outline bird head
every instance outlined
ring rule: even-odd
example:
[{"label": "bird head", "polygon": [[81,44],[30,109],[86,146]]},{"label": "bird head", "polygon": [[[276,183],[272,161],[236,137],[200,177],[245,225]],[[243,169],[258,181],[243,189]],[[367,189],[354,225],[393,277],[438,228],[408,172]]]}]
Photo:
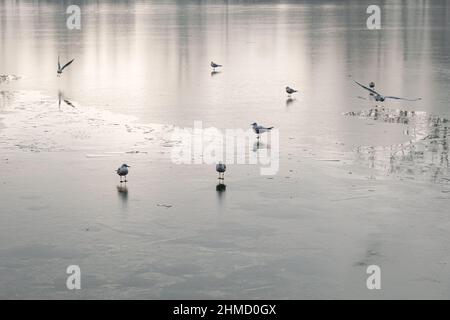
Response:
[{"label": "bird head", "polygon": [[123,164],[122,167],[124,167],[129,168],[130,166],[126,164]]},{"label": "bird head", "polygon": [[254,126],[252,127],[257,126],[257,123],[255,122],[250,125]]},{"label": "bird head", "polygon": [[374,88],[375,87],[375,83],[374,82],[370,82],[369,85],[370,88]]}]

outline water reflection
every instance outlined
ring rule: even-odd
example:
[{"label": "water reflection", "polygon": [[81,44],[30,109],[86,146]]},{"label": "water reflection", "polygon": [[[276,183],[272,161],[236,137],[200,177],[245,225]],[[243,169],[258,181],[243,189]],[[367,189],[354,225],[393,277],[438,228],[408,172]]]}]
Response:
[{"label": "water reflection", "polygon": [[124,208],[126,208],[128,203],[128,188],[126,184],[126,183],[122,184],[116,186],[119,198],[121,201]]},{"label": "water reflection", "polygon": [[220,182],[216,185],[216,190],[219,201],[220,204],[223,199],[225,194],[225,193],[227,185],[222,181],[218,181]]},{"label": "water reflection", "polygon": [[60,90],[58,92],[58,103],[59,111],[61,111],[61,103],[62,101],[67,105],[73,108],[77,108],[72,104],[72,102],[64,97],[64,93]]},{"label": "water reflection", "polygon": [[1,105],[2,109],[7,105],[11,104],[11,103],[13,99],[14,94],[12,92],[8,91],[0,91],[1,101]]},{"label": "water reflection", "polygon": [[[76,31],[67,29],[63,12],[69,1],[47,1],[18,0],[0,2],[1,39],[0,70],[5,73],[23,75],[17,86],[53,92],[60,85],[72,99],[83,104],[106,106],[118,112],[125,110],[142,117],[144,122],[192,123],[193,119],[211,120],[218,110],[226,110],[230,116],[221,119],[227,127],[238,118],[251,120],[257,112],[273,112],[273,106],[279,103],[280,83],[297,83],[310,89],[308,99],[312,109],[324,104],[335,110],[348,108],[349,90],[356,90],[347,75],[352,74],[365,83],[369,81],[382,82],[385,88],[398,88],[399,93],[406,96],[416,93],[421,96],[433,98],[436,102],[426,107],[438,113],[449,112],[446,103],[449,90],[448,55],[450,45],[448,29],[448,1],[435,0],[432,7],[425,2],[409,6],[394,6],[390,8],[384,23],[385,32],[366,32],[359,13],[365,12],[366,4],[355,2],[334,6],[311,0],[301,1],[252,1],[232,0],[220,3],[216,1],[124,1],[81,1],[83,8],[82,30]],[[58,56],[76,58],[76,65],[57,82],[54,74],[55,62]],[[209,73],[211,56],[227,66],[227,77],[219,77],[221,83],[208,81],[219,73]],[[282,114],[273,114],[280,127],[291,120],[282,118]],[[418,81],[404,81],[416,77]],[[370,75],[370,79],[364,79],[364,74]],[[211,110],[212,102],[217,110]]]},{"label": "water reflection", "polygon": [[377,171],[383,172],[387,175],[394,175],[402,178],[417,179],[426,179],[438,183],[450,183],[450,174],[448,156],[448,152],[449,138],[448,134],[449,120],[438,116],[431,116],[424,112],[420,112],[407,110],[394,110],[382,108],[376,108],[365,111],[353,112],[347,113],[348,116],[356,116],[362,118],[367,118],[377,121],[400,124],[405,125],[404,134],[412,137],[409,142],[386,147],[382,146],[360,146],[355,149],[356,158],[355,162],[366,166]]},{"label": "water reflection", "polygon": [[294,102],[295,102],[296,99],[294,98],[289,97],[286,101],[286,106],[288,106],[292,104]]},{"label": "water reflection", "polygon": [[257,152],[259,150],[270,149],[270,145],[260,141],[261,140],[258,140],[254,142],[253,147],[253,152]]}]

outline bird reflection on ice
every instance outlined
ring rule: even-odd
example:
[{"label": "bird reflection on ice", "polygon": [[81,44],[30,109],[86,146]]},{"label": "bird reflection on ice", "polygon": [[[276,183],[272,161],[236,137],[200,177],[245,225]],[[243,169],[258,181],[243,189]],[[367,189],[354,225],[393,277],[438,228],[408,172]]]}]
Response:
[{"label": "bird reflection on ice", "polygon": [[128,202],[128,188],[126,184],[121,184],[116,186],[119,198],[122,201],[123,207],[126,207]]}]

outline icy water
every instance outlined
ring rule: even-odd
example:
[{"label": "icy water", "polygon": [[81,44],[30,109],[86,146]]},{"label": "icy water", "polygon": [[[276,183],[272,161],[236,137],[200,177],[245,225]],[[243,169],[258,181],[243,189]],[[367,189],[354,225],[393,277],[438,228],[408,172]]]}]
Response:
[{"label": "icy water", "polygon": [[[419,2],[382,1],[382,30],[366,29],[366,8],[373,3],[362,1],[172,1],[69,1],[82,8],[82,30],[68,30],[65,26],[67,1],[5,1],[0,3],[0,176],[0,298],[249,298],[367,298],[450,298],[450,242],[448,145],[450,74],[450,3],[446,1]],[[198,120],[206,127],[246,130],[253,121],[279,129],[279,170],[274,176],[262,176],[257,165],[229,164],[224,186],[219,186],[213,164],[181,165],[173,163],[170,152],[181,142],[172,135],[177,127],[193,127]],[[390,100],[376,104],[353,80],[376,83],[376,89],[388,95],[423,98],[416,102]],[[366,289],[366,267],[379,264],[382,271],[382,290]],[[65,270],[70,265],[80,265],[82,290],[67,291]],[[114,171],[123,162],[132,166],[127,185],[120,185]],[[63,62],[76,58],[59,79],[55,77],[58,54]],[[290,100],[284,91],[286,85],[300,90]],[[225,66],[212,74],[210,60]],[[260,148],[273,147],[263,138]]]}]

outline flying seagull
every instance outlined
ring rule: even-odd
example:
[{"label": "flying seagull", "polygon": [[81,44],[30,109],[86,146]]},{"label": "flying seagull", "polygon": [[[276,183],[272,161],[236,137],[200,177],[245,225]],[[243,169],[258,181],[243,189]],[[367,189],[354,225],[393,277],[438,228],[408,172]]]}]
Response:
[{"label": "flying seagull", "polygon": [[259,126],[256,122],[252,124],[252,127],[254,131],[257,135],[258,139],[259,139],[261,133],[267,132],[274,128],[272,127],[264,127],[260,125]]},{"label": "flying seagull", "polygon": [[224,180],[224,174],[226,170],[226,165],[221,162],[219,162],[216,166],[216,170],[219,174],[219,178],[218,179]]},{"label": "flying seagull", "polygon": [[[117,169],[117,173],[120,177],[120,182],[127,182],[126,177],[129,171],[128,168],[131,167],[126,164],[122,164],[122,166]],[[126,178],[124,179],[126,180],[122,181],[122,177]]]},{"label": "flying seagull", "polygon": [[57,75],[60,76],[65,68],[71,64],[74,60],[75,59],[73,59],[67,63],[63,66],[61,68],[59,56],[58,57],[58,66]]},{"label": "flying seagull", "polygon": [[215,68],[220,67],[222,67],[222,65],[217,64],[212,61],[211,62],[210,64],[213,69],[214,72],[215,70]]},{"label": "flying seagull", "polygon": [[286,91],[290,97],[291,93],[292,94],[297,92],[298,91],[294,89],[289,87],[289,86],[286,87]]},{"label": "flying seagull", "polygon": [[[393,99],[411,101],[416,101],[421,100],[421,98],[411,99],[404,98],[392,96],[384,96],[377,92],[373,89],[367,87],[356,81],[355,82],[356,84],[369,91],[374,97],[377,102],[383,102],[387,99]],[[373,88],[375,87],[375,86],[374,82],[369,85]]]}]

